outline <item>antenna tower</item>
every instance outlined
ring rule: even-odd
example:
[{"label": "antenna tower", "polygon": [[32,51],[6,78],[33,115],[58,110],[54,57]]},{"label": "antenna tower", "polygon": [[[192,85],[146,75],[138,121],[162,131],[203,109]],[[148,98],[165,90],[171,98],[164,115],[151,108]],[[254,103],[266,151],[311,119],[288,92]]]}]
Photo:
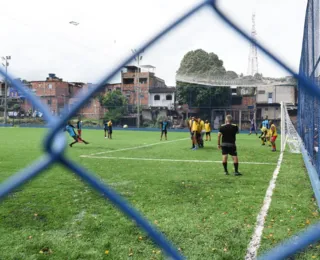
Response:
[{"label": "antenna tower", "polygon": [[[250,43],[250,49],[248,63],[247,75],[249,75],[254,76],[257,72],[258,74],[258,60],[257,51],[257,47],[254,43]],[[255,13],[253,13],[252,16],[252,24],[251,37],[255,43],[257,41],[256,36],[257,36],[255,18]]]}]

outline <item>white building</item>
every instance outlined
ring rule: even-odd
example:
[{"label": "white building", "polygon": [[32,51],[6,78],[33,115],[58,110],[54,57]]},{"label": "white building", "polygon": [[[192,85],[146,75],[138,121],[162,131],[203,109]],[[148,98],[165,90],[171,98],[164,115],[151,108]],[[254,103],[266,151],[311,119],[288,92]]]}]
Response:
[{"label": "white building", "polygon": [[285,83],[287,84],[278,84],[263,86],[258,86],[257,89],[256,99],[257,113],[257,119],[265,118],[267,115],[269,119],[280,119],[281,116],[280,105],[281,102],[294,105],[296,104],[296,97],[297,89],[295,84]]},{"label": "white building", "polygon": [[149,107],[168,108],[166,109],[173,110],[174,108],[175,96],[175,92],[176,88],[174,87],[167,87],[163,88],[154,88],[149,90],[149,101],[148,103]]}]

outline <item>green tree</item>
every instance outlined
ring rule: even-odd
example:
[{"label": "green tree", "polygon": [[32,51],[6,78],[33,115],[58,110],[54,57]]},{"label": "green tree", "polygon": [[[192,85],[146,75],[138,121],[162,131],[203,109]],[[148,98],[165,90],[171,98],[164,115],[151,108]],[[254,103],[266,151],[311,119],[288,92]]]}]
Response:
[{"label": "green tree", "polygon": [[114,90],[116,91],[111,91],[103,95],[98,96],[98,99],[101,105],[107,109],[108,111],[105,113],[104,118],[110,120],[114,121],[116,124],[120,120],[122,116],[126,115],[127,111],[127,102],[126,97],[118,90]]},{"label": "green tree", "polygon": [[[239,76],[234,72],[230,71],[227,73],[223,65],[223,61],[214,53],[208,53],[201,49],[193,51],[189,51],[183,58],[178,69],[177,74],[183,78],[183,76],[192,77],[199,80],[208,78],[209,77],[237,78]],[[214,87],[187,83],[180,81],[176,81],[177,91],[177,99],[180,104],[188,104],[193,107],[198,107],[201,109],[209,109],[213,107],[223,107],[230,104],[230,88],[224,87]]]}]

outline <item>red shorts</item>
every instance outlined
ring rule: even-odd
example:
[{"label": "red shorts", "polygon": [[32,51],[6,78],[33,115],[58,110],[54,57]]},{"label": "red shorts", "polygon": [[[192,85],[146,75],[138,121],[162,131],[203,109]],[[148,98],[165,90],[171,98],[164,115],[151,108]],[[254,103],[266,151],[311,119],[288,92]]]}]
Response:
[{"label": "red shorts", "polygon": [[272,136],[271,138],[271,142],[274,143],[276,141],[277,137],[278,136]]},{"label": "red shorts", "polygon": [[81,138],[81,132],[83,131],[78,129],[77,132],[78,130],[78,134]]}]

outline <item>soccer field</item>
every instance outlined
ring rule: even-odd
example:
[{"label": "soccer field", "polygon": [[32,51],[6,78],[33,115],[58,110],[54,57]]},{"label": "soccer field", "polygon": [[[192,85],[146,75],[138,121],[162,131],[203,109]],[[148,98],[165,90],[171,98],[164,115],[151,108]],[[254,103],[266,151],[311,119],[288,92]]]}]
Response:
[{"label": "soccer field", "polygon": [[[239,169],[243,176],[224,175],[221,163],[221,153],[217,148],[217,135],[213,134],[211,142],[205,142],[205,148],[195,151],[190,150],[191,144],[188,133],[168,133],[168,141],[160,141],[160,132],[114,131],[113,140],[104,139],[103,130],[83,130],[83,137],[90,145],[79,144],[66,148],[68,156],[93,173],[121,194],[174,243],[188,259],[244,259],[270,180],[277,165],[280,152],[272,153],[270,147],[262,147],[259,139],[254,135],[240,134],[237,141],[240,164]],[[60,166],[55,166],[10,195],[0,206],[0,259],[164,259],[164,255],[133,222],[125,217],[107,201],[72,174]],[[261,242],[260,251],[264,251],[320,219],[301,155],[285,152]],[[44,152],[41,145],[46,129],[10,128],[0,128],[1,148],[0,159],[1,171],[0,180],[2,181],[29,164]],[[317,246],[315,245],[296,259],[320,258]],[[233,165],[230,158],[229,173],[233,173]],[[69,144],[72,138],[68,137]]]}]

